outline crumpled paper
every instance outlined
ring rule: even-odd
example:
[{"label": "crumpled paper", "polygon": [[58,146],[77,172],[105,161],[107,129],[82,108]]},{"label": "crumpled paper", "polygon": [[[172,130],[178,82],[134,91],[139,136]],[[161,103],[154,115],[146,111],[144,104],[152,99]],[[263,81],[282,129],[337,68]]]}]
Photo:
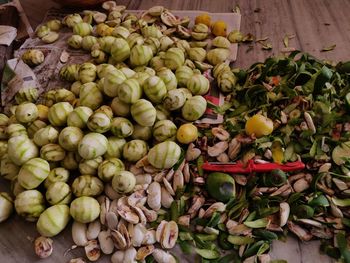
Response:
[{"label": "crumpled paper", "polygon": [[14,39],[16,38],[17,34],[17,29],[14,27],[10,26],[0,25],[0,45],[3,45],[10,46]]}]

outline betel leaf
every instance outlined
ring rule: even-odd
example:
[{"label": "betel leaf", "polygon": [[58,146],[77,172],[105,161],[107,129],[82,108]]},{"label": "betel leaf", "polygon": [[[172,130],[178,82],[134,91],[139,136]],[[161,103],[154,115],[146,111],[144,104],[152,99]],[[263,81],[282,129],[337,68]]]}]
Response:
[{"label": "betel leaf", "polygon": [[342,231],[337,233],[336,238],[337,242],[341,255],[346,263],[350,263],[350,251],[348,248],[347,244],[347,240],[346,235],[344,231]]},{"label": "betel leaf", "polygon": [[329,82],[333,75],[332,69],[331,71],[327,66],[323,66],[319,72],[318,71],[318,75],[315,81],[314,89],[314,93],[318,94],[319,93],[320,93],[327,82]]},{"label": "betel leaf", "polygon": [[243,224],[251,228],[263,228],[267,226],[269,222],[270,221],[266,218],[260,218],[262,219],[258,219],[253,221],[247,221],[243,222]]}]

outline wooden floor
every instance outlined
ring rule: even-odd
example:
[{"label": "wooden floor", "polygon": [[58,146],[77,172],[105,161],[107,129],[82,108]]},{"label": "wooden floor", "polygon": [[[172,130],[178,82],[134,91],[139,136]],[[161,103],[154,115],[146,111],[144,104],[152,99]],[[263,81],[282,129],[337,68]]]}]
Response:
[{"label": "wooden floor", "polygon": [[[283,39],[286,34],[295,36],[289,40],[289,46],[308,52],[320,58],[336,61],[343,61],[350,60],[350,18],[349,14],[350,6],[350,0],[235,0],[174,0],[170,1],[162,0],[117,0],[118,4],[124,4],[130,9],[146,9],[155,5],[163,5],[170,9],[207,10],[211,12],[230,12],[236,3],[240,6],[242,16],[241,29],[242,33],[250,33],[259,38],[267,37],[274,48],[270,51],[262,50],[260,44],[244,45],[239,46],[238,57],[235,66],[246,68],[254,62],[263,60],[272,55],[278,55],[284,47]],[[17,262],[23,263],[36,262],[66,262],[75,255],[82,255],[82,250],[75,250],[64,256],[66,249],[73,244],[70,235],[68,227],[64,233],[55,238],[53,255],[48,260],[39,260],[35,257],[32,247],[32,241],[36,234],[34,224],[25,222],[17,217],[0,225],[0,262],[8,263]],[[271,253],[274,258],[286,259],[290,263],[326,263],[331,262],[329,258],[318,254],[318,242],[301,243],[290,237],[287,243],[275,243]],[[24,9],[33,27],[37,26],[43,18],[48,8],[55,5],[49,0],[21,0]],[[327,52],[320,52],[321,48],[336,44],[335,50]],[[0,180],[0,191],[7,189]],[[107,257],[100,262],[109,262],[109,258]]]}]

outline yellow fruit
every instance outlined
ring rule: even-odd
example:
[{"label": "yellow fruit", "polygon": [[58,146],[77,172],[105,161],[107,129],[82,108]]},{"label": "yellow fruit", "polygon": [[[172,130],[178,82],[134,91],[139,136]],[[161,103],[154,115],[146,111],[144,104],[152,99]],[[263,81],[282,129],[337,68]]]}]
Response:
[{"label": "yellow fruit", "polygon": [[272,158],[275,163],[282,164],[284,159],[284,153],[281,142],[279,141],[274,141],[272,144],[271,150],[272,154]]},{"label": "yellow fruit", "polygon": [[272,120],[260,114],[256,114],[247,120],[245,127],[245,130],[248,135],[250,135],[254,134],[257,138],[271,134],[273,131],[273,124]]},{"label": "yellow fruit", "polygon": [[48,118],[48,112],[49,108],[47,106],[39,104],[38,106],[37,104],[38,114],[38,119],[43,120],[41,121],[46,121]]},{"label": "yellow fruit", "polygon": [[225,22],[221,20],[214,22],[212,26],[212,30],[211,30],[214,35],[217,36],[222,36],[226,37],[227,31],[227,26]]},{"label": "yellow fruit", "polygon": [[194,141],[198,138],[198,130],[196,126],[190,123],[186,123],[186,124],[181,125],[177,131],[176,137],[179,142],[184,144],[188,144]]},{"label": "yellow fruit", "polygon": [[196,17],[195,20],[195,24],[199,24],[201,23],[207,25],[209,28],[211,24],[211,18],[209,14],[207,13],[203,13],[205,14],[202,14]]}]

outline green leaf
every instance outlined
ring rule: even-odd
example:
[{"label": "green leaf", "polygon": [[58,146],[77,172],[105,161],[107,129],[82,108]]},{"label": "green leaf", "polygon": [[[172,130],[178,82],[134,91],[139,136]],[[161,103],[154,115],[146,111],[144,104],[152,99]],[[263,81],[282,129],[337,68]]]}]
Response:
[{"label": "green leaf", "polygon": [[202,155],[200,155],[197,159],[197,166],[198,174],[203,177],[204,173],[202,166],[204,163],[204,159]]},{"label": "green leaf", "polygon": [[192,247],[191,242],[187,241],[185,241],[179,240],[178,243],[181,249],[184,254],[191,254],[193,249],[193,245]]},{"label": "green leaf", "polygon": [[333,50],[334,50],[334,49],[336,46],[336,44],[332,44],[332,45],[324,47],[319,51],[323,52],[327,52]]},{"label": "green leaf", "polygon": [[337,233],[336,238],[337,242],[340,252],[346,263],[350,263],[350,250],[348,249],[347,240],[346,236],[344,231],[342,231]]},{"label": "green leaf", "polygon": [[206,259],[216,259],[220,257],[220,253],[218,251],[214,250],[203,249],[195,248],[196,253],[200,255],[202,257]]}]

